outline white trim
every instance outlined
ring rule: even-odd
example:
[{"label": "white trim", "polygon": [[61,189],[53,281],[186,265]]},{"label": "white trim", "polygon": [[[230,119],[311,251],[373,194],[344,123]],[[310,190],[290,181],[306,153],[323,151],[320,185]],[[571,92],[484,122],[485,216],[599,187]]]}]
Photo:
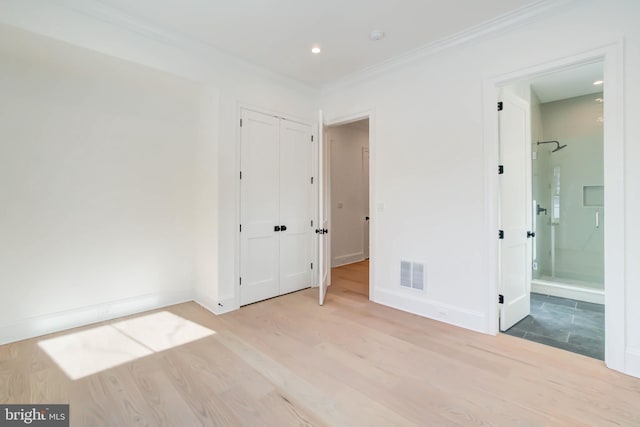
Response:
[{"label": "white trim", "polygon": [[377,303],[376,297],[377,293],[375,268],[376,262],[376,226],[375,228],[377,214],[375,209],[376,201],[376,165],[376,143],[375,108],[366,109],[358,112],[338,114],[325,119],[324,125],[328,127],[342,125],[365,119],[369,119],[369,214],[370,218],[369,227],[369,300]]},{"label": "white trim", "polygon": [[235,303],[236,299],[235,295],[226,298],[222,298],[217,302],[205,295],[197,292],[194,302],[198,304],[208,311],[216,315],[219,315],[236,310]]},{"label": "white trim", "polygon": [[363,261],[365,259],[363,250],[359,252],[353,253],[334,257],[332,263],[332,268],[334,268]]},{"label": "white trim", "polygon": [[625,254],[624,169],[624,147],[623,120],[624,116],[623,89],[623,39],[583,52],[501,75],[485,79],[483,88],[485,177],[485,219],[488,250],[486,262],[489,267],[492,292],[488,292],[488,313],[496,313],[488,318],[487,333],[498,334],[498,288],[498,241],[496,235],[498,227],[498,202],[497,198],[498,176],[496,170],[498,161],[497,130],[498,116],[496,109],[497,96],[496,89],[513,81],[531,78],[583,64],[599,61],[604,62],[604,73],[607,84],[605,91],[604,155],[605,173],[605,207],[607,214],[605,218],[605,299],[607,307],[605,311],[605,361],[608,367],[626,373],[625,362],[626,328],[625,317]]},{"label": "white trim", "polygon": [[138,17],[133,16],[119,9],[95,0],[69,0],[61,5],[55,5],[63,10],[80,15],[85,18],[114,27],[119,30],[125,30],[161,44],[186,51],[201,57],[210,57],[242,65],[251,69],[278,82],[293,82],[302,87],[313,89],[319,89],[316,86],[284,74],[276,72],[254,62],[250,61],[235,54],[224,51],[197,37],[193,37],[165,26],[159,25]]},{"label": "white trim", "polygon": [[65,311],[37,316],[16,321],[8,324],[0,325],[0,345],[40,336],[96,323],[173,305],[188,302],[193,300],[192,290],[168,293],[154,293]]},{"label": "white trim", "polygon": [[376,77],[385,73],[400,69],[414,63],[445,50],[468,43],[495,32],[512,28],[545,13],[549,13],[572,1],[570,0],[542,0],[499,16],[476,26],[471,27],[447,37],[442,38],[402,54],[393,57],[381,63],[366,68],[337,79],[321,87],[328,93],[337,91]]},{"label": "white trim", "polygon": [[380,304],[432,319],[467,329],[479,332],[485,332],[479,325],[485,324],[487,315],[482,312],[463,309],[459,307],[438,302],[424,297],[424,291],[415,290],[409,289],[400,291],[385,289],[378,289],[376,302]]},{"label": "white trim", "polygon": [[[313,127],[314,120],[300,117],[295,115],[276,110],[273,110],[269,108],[247,103],[239,102],[237,103],[238,107],[238,120],[240,119],[241,113],[240,115],[241,110],[249,110],[254,112],[271,116],[283,119],[301,124],[307,126]],[[239,121],[235,122],[239,124]]]},{"label": "white trim", "polygon": [[604,304],[604,291],[595,289],[591,289],[583,287],[570,285],[557,282],[553,282],[535,279],[531,283],[531,292],[576,300],[599,304]]},{"label": "white trim", "polygon": [[640,378],[640,348],[628,348],[626,354],[626,369],[625,373]]},{"label": "white trim", "polygon": [[213,55],[247,65],[280,80],[289,79],[309,88],[322,88],[328,90],[337,90],[361,81],[405,66],[447,49],[467,43],[502,30],[514,27],[543,14],[554,11],[573,0],[539,0],[484,22],[391,58],[380,63],[355,72],[326,84],[311,84],[272,71],[265,67],[248,61],[236,55],[218,49],[205,41],[131,15],[119,9],[94,0],[69,0],[62,6],[67,10],[82,15],[87,18],[125,30],[166,45],[199,54]]}]

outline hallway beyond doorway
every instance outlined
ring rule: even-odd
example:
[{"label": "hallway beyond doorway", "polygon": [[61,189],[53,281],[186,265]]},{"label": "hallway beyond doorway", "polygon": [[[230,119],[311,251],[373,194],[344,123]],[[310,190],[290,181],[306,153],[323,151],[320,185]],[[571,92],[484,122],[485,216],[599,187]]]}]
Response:
[{"label": "hallway beyond doorway", "polygon": [[355,297],[363,297],[369,298],[369,259],[366,260],[338,267],[332,269],[332,283],[330,293],[337,293],[350,294]]}]

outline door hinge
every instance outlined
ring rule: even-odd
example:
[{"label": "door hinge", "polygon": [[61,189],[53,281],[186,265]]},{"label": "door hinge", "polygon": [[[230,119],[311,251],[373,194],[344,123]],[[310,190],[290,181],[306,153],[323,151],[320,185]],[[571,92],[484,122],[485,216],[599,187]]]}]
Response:
[{"label": "door hinge", "polygon": [[504,295],[500,294],[498,296],[498,303],[500,304],[504,304]]},{"label": "door hinge", "polygon": [[242,226],[240,223],[239,230],[241,233],[242,231]]},{"label": "door hinge", "polygon": [[498,165],[498,173],[499,175],[504,174],[504,166],[502,165]]},{"label": "door hinge", "polygon": [[243,125],[243,120],[241,117],[240,122],[240,127],[244,126]]},{"label": "door hinge", "polygon": [[313,269],[313,263],[311,263],[311,269]]},{"label": "door hinge", "polygon": [[239,277],[239,284],[241,287],[242,283],[242,279],[243,278]]},{"label": "door hinge", "polygon": [[497,104],[497,111],[502,111],[503,109],[503,102],[501,101],[500,100]]},{"label": "door hinge", "polygon": [[314,182],[314,177],[311,177],[310,179],[310,183],[313,184]]},{"label": "door hinge", "polygon": [[499,239],[504,239],[504,230],[499,230]]},{"label": "door hinge", "polygon": [[312,134],[311,136],[311,142],[315,141],[314,140],[314,136]]},{"label": "door hinge", "polygon": [[310,224],[312,228],[313,226],[313,220],[310,220]]}]

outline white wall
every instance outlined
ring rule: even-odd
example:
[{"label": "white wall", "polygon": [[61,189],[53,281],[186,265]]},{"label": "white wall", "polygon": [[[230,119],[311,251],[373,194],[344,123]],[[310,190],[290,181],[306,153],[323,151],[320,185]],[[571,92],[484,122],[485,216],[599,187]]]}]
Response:
[{"label": "white wall", "polygon": [[[0,22],[116,58],[198,82],[201,103],[197,112],[204,125],[197,129],[193,176],[195,213],[186,238],[191,239],[195,253],[193,271],[189,276],[198,302],[217,313],[237,308],[238,267],[236,258],[238,246],[238,193],[237,178],[239,155],[237,151],[239,110],[240,105],[250,105],[314,123],[317,112],[318,91],[292,80],[274,74],[238,59],[174,34],[167,33],[125,17],[124,21],[113,11],[92,0],[53,2],[42,0],[0,0],[2,11]],[[115,297],[105,289],[105,298]],[[162,109],[163,101],[158,101],[158,109]],[[34,259],[32,265],[37,266],[38,259]]]},{"label": "white wall", "polygon": [[[640,161],[640,123],[635,118],[640,112],[640,80],[632,76],[640,75],[640,28],[637,24],[640,3],[630,0],[566,2],[556,9],[531,21],[434,54],[379,73],[371,73],[361,81],[354,80],[348,85],[337,85],[322,96],[322,107],[329,119],[367,110],[375,110],[374,137],[372,141],[372,180],[374,184],[373,202],[380,208],[373,212],[372,279],[376,301],[480,331],[491,332],[497,314],[488,312],[488,297],[495,295],[496,284],[492,282],[493,266],[489,264],[486,212],[486,174],[495,172],[485,170],[483,146],[483,82],[488,79],[618,42],[624,36],[625,134],[625,157],[626,257],[627,265],[625,275],[627,304],[626,371],[640,376],[640,312],[634,305],[640,298],[640,265],[635,261],[640,255],[640,223],[633,219],[640,217],[640,171],[636,166]],[[419,297],[398,285],[400,259],[426,260],[428,279],[426,297]]]},{"label": "white wall", "polygon": [[[201,90],[194,82],[9,27],[0,26],[0,207],[0,282],[2,289],[0,316],[0,343],[23,337],[29,319],[89,307],[100,312],[104,303],[130,304],[144,310],[159,304],[191,299],[194,282],[195,153],[201,130]],[[95,313],[98,318],[109,317],[107,313]],[[157,302],[149,305],[147,298]]]},{"label": "white wall", "polygon": [[368,148],[369,143],[368,120],[343,125],[328,127],[327,132],[330,145],[331,189],[331,245],[332,267],[338,266],[365,260],[365,239],[366,223],[365,218],[368,214],[368,174],[366,177],[363,159],[363,149]]}]

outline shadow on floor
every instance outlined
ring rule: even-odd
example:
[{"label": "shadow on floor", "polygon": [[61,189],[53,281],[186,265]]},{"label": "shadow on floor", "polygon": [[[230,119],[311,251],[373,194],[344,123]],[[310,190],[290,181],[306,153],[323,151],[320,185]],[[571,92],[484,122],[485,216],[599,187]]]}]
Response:
[{"label": "shadow on floor", "polygon": [[506,331],[506,334],[522,338],[598,359],[604,360],[604,305],[590,303],[546,295],[531,293],[531,314]]}]

